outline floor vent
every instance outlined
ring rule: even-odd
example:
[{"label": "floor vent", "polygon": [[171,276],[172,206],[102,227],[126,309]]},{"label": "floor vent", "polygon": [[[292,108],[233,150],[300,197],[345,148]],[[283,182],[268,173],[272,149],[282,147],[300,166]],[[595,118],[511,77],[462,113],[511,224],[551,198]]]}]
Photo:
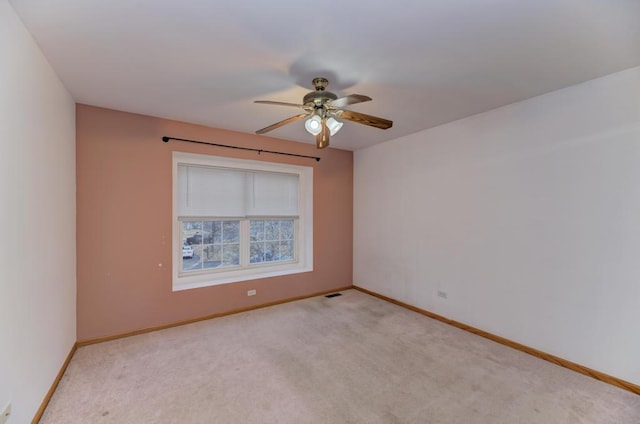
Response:
[{"label": "floor vent", "polygon": [[332,294],[327,295],[324,297],[329,298],[331,298],[343,295],[340,293],[334,293]]}]

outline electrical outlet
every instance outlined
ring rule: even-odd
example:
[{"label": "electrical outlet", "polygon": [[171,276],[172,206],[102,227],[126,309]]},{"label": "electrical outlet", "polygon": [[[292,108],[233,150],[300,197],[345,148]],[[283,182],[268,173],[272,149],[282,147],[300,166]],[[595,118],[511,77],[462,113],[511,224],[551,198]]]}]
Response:
[{"label": "electrical outlet", "polygon": [[11,403],[8,403],[2,410],[0,413],[0,424],[6,424],[8,420],[11,413]]},{"label": "electrical outlet", "polygon": [[252,290],[248,290],[247,295],[248,296],[252,296],[256,295],[257,291],[254,289]]},{"label": "electrical outlet", "polygon": [[445,299],[447,299],[447,292],[439,290],[437,292],[438,297]]}]

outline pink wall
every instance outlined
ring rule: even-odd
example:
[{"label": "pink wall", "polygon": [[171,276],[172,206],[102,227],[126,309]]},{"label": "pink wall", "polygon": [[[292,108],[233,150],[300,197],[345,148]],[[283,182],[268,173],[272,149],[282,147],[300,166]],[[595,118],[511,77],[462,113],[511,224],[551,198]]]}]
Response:
[{"label": "pink wall", "polygon": [[[264,303],[352,285],[352,268],[353,152],[334,149],[317,150],[313,144],[299,143],[217,129],[77,104],[77,336],[79,341],[123,333]],[[314,166],[314,272],[174,292],[171,289],[171,203],[171,154],[178,151]],[[282,151],[322,157],[321,161],[226,149],[179,142],[162,143],[163,135],[234,145]],[[247,297],[247,289],[257,289],[257,296]]]}]

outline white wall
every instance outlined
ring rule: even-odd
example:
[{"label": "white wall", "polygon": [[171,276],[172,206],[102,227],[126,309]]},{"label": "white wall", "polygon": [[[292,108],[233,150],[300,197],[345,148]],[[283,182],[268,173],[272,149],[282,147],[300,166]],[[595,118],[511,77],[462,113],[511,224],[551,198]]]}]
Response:
[{"label": "white wall", "polygon": [[[640,385],[640,68],[635,68],[355,152],[354,221],[354,284]],[[448,293],[446,300],[437,296],[438,290]]]},{"label": "white wall", "polygon": [[11,400],[14,412],[8,423],[27,423],[32,419],[75,341],[76,286],[75,249],[75,110],[74,102],[7,1],[0,0],[0,226],[0,398],[0,408]]}]

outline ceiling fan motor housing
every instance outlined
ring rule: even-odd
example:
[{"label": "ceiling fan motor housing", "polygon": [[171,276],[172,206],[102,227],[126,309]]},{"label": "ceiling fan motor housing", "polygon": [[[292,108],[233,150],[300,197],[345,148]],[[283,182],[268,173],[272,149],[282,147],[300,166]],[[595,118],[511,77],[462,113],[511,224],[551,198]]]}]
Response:
[{"label": "ceiling fan motor housing", "polygon": [[321,107],[328,101],[337,100],[337,95],[327,91],[319,90],[317,91],[310,92],[303,97],[303,104],[316,107]]},{"label": "ceiling fan motor housing", "polygon": [[303,97],[303,104],[306,106],[312,106],[316,109],[324,109],[325,103],[329,101],[336,100],[338,96],[333,93],[326,91],[325,90],[329,83],[327,79],[322,77],[317,77],[312,80],[315,91],[310,92]]}]

